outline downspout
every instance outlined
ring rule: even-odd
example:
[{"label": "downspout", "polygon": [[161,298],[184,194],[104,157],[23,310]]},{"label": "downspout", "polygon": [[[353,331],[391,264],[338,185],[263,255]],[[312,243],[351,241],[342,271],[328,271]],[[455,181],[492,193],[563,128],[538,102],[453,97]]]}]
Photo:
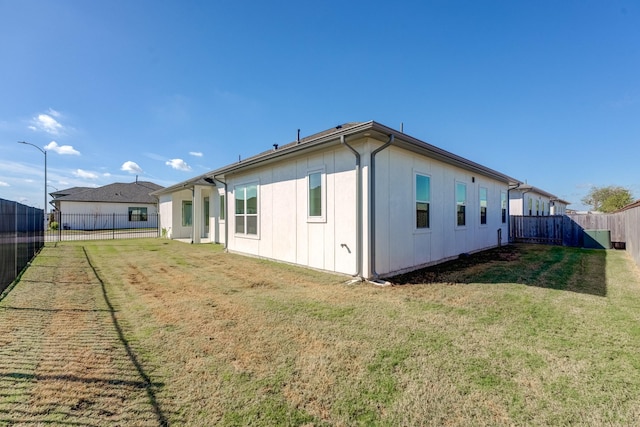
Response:
[{"label": "downspout", "polygon": [[191,235],[191,242],[189,243],[193,244],[194,242],[195,228],[195,185],[191,188],[192,194],[192,218]]},{"label": "downspout", "polygon": [[363,233],[362,226],[363,228],[362,209],[362,188],[361,165],[361,157],[358,151],[357,151],[347,143],[344,134],[340,138],[341,144],[348,148],[354,155],[356,162],[355,166],[356,178],[356,230],[357,234],[356,243],[356,273],[352,275],[362,280],[362,247]]},{"label": "downspout", "polygon": [[376,190],[375,184],[376,180],[375,167],[375,156],[380,152],[390,146],[394,140],[394,135],[391,134],[387,143],[386,143],[371,153],[371,157],[370,202],[371,209],[369,230],[370,234],[370,257],[371,271],[373,275],[373,282],[377,281],[379,275],[376,271],[375,265],[376,253],[375,249],[376,245],[376,235],[375,231],[376,217],[376,202],[375,198]]},{"label": "downspout", "polygon": [[226,181],[221,180],[214,175],[213,179],[218,181],[224,184],[224,215],[225,219],[224,236],[225,236],[224,243],[224,250],[228,252],[228,226],[229,222],[228,213],[228,194],[227,185]]}]

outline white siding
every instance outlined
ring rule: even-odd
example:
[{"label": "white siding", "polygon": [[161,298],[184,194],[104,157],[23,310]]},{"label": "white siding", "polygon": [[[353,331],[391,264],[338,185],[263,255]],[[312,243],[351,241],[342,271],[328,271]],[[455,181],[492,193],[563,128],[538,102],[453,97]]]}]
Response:
[{"label": "white siding", "polygon": [[172,199],[172,195],[163,195],[159,197],[160,228],[161,232],[161,236],[171,239],[173,234],[173,222]]},{"label": "white siding", "polygon": [[[469,253],[498,245],[498,229],[502,230],[501,243],[507,243],[507,224],[502,224],[500,192],[507,192],[507,184],[422,156],[392,146],[376,155],[376,250],[375,271],[380,275],[403,271],[455,257],[462,253]],[[430,176],[430,228],[417,230],[415,223],[415,173]],[[466,187],[466,225],[457,227],[455,188],[456,182],[464,183]],[[487,188],[487,224],[480,224],[480,208],[479,195],[480,187]]]},{"label": "white siding", "polygon": [[[229,250],[326,270],[349,274],[356,272],[356,194],[355,163],[354,156],[342,146],[305,155],[294,159],[283,161],[272,166],[254,170],[246,174],[239,174],[228,177],[228,201],[230,209],[226,224],[229,228]],[[258,236],[247,236],[235,234],[235,186],[252,182],[258,183]],[[324,171],[324,197],[323,202],[324,216],[322,221],[308,218],[308,192],[307,173],[319,170]]]}]

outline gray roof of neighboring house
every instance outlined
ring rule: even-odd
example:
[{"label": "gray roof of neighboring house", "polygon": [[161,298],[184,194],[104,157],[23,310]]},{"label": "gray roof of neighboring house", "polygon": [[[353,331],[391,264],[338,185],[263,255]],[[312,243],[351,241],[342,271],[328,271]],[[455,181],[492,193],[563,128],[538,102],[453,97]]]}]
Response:
[{"label": "gray roof of neighboring house", "polygon": [[144,203],[148,204],[157,202],[157,198],[149,194],[153,192],[162,189],[163,187],[152,182],[144,181],[139,181],[131,183],[115,183],[96,188],[78,187],[73,187],[69,189],[61,190],[51,193],[54,202],[63,201],[86,202],[132,203]]},{"label": "gray roof of neighboring house", "polygon": [[[390,135],[394,135],[394,145],[472,171],[504,181],[511,185],[520,184],[520,181],[494,170],[417,139],[406,134],[373,121],[367,122],[350,122],[314,134],[286,144],[276,146],[272,149],[209,172],[158,191],[154,195],[165,194],[183,188],[188,188],[194,184],[215,185],[213,178],[223,176],[227,173],[233,172],[272,162],[284,157],[296,154],[300,151],[314,148],[327,144],[340,144],[341,138],[349,139],[358,136],[370,137],[385,142]],[[212,182],[204,182],[208,177]]]}]

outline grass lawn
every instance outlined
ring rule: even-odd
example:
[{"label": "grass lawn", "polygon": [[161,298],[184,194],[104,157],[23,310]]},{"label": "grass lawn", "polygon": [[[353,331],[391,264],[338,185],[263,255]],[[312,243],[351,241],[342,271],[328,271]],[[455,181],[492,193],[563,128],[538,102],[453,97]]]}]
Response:
[{"label": "grass lawn", "polygon": [[392,280],[398,285],[383,288],[368,284],[344,285],[347,278],[225,253],[216,245],[191,245],[160,239],[48,243],[12,289],[0,298],[0,425],[265,425],[408,425],[636,425],[640,417],[640,274],[625,252],[526,245],[509,246]]}]

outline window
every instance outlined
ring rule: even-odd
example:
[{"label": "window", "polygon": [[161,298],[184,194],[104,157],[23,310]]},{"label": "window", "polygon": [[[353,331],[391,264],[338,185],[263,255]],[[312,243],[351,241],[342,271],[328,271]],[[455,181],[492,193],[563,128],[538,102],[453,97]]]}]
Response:
[{"label": "window", "polygon": [[225,208],[225,196],[226,195],[222,194],[220,196],[220,207],[219,205],[220,211],[219,216],[220,220],[225,220],[226,209]]},{"label": "window", "polygon": [[456,195],[457,217],[457,226],[466,226],[466,184],[462,183],[456,183]]},{"label": "window", "polygon": [[532,214],[532,199],[530,198],[528,198],[528,213],[529,211],[528,215],[531,216]]},{"label": "window", "polygon": [[322,199],[322,172],[313,172],[308,174],[308,217],[322,217],[323,208]]},{"label": "window", "polygon": [[482,224],[486,225],[487,223],[487,195],[488,191],[487,188],[482,188],[482,186],[479,190],[480,208],[480,224]]},{"label": "window", "polygon": [[188,200],[190,201],[183,201],[182,204],[182,226],[191,226],[193,222],[192,221],[192,201]]},{"label": "window", "polygon": [[539,200],[536,200],[536,216],[540,215],[539,214],[540,202]]},{"label": "window", "polygon": [[128,217],[130,222],[135,221],[147,221],[148,219],[147,212],[147,208],[145,207],[129,207],[128,210]]},{"label": "window", "polygon": [[210,210],[209,201],[210,201],[209,197],[205,197],[204,200],[204,217],[205,227],[208,227],[210,222],[209,214]]},{"label": "window", "polygon": [[257,184],[249,184],[235,187],[235,231],[238,234],[253,235],[258,235],[258,189]]},{"label": "window", "polygon": [[505,192],[501,192],[501,209],[502,219],[502,223],[506,223],[507,217],[507,195]]},{"label": "window", "polygon": [[429,210],[430,204],[430,177],[422,175],[416,174],[415,187],[416,211],[416,229],[425,229],[430,227],[430,214]]}]

